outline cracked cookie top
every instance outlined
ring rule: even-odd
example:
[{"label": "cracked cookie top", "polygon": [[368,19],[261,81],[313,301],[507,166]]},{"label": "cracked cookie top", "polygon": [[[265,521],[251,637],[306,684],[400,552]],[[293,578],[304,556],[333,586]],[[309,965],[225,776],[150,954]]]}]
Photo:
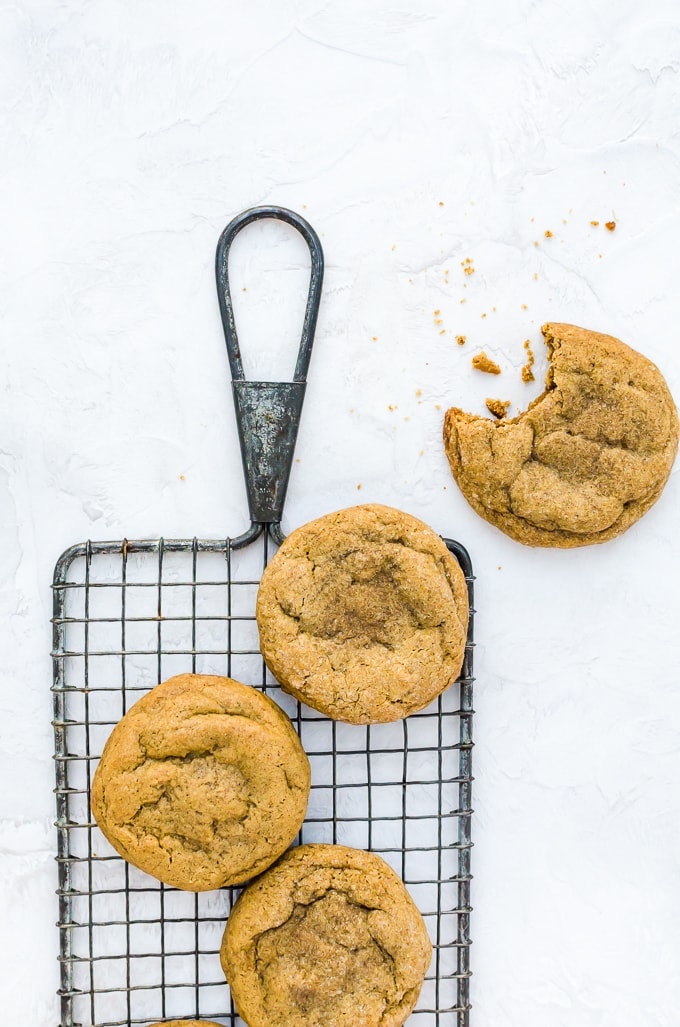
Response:
[{"label": "cracked cookie top", "polygon": [[419,519],[389,507],[374,504],[354,507],[323,516],[291,533],[263,573],[256,606],[261,649],[267,664],[284,689],[331,718],[358,724],[399,720],[427,705],[456,679],[462,665],[468,626],[468,597],[463,572],[439,536]]},{"label": "cracked cookie top", "polygon": [[400,1027],[413,1009],[431,960],[432,948],[422,917],[397,874],[378,855],[338,845],[310,844],[293,849],[242,893],[229,916],[219,956],[240,1016],[253,1027]]},{"label": "cracked cookie top", "polygon": [[603,542],[619,535],[644,514],[658,498],[670,474],[678,444],[678,415],[666,382],[654,364],[616,338],[566,324],[546,324],[542,329],[548,349],[549,365],[545,390],[520,416],[497,423],[453,407],[445,413],[444,442],[451,469],[462,492],[477,513],[519,542],[534,546],[571,547]]},{"label": "cracked cookie top", "polygon": [[272,864],[292,842],[304,819],[310,788],[310,765],[289,718],[274,702],[254,688],[224,677],[184,674],[161,683],[132,706],[109,736],[92,784],[91,807],[96,822],[111,845],[132,864],[169,885],[186,890],[201,891],[244,882]]}]

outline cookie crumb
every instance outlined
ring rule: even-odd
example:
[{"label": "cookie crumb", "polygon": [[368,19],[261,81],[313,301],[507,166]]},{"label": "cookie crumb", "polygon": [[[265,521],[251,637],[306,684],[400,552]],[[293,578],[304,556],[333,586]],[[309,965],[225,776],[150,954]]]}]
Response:
[{"label": "cookie crumb", "polygon": [[438,317],[439,316],[441,312],[440,309],[437,309],[433,311],[433,315],[434,317]]},{"label": "cookie crumb", "polygon": [[446,329],[441,329],[439,333],[440,335],[445,334],[446,334]]},{"label": "cookie crumb", "polygon": [[533,280],[536,281],[538,280],[538,274],[539,273],[535,272],[533,274]]},{"label": "cookie crumb", "polygon": [[526,339],[523,344],[523,347],[527,355],[527,361],[521,369],[521,374],[522,380],[526,383],[536,380],[532,370],[532,367],[534,363],[534,355],[530,344],[530,340]]},{"label": "cookie crumb", "polygon": [[611,232],[615,230],[617,226],[615,221],[609,221],[605,223],[605,228]]},{"label": "cookie crumb", "polygon": [[416,390],[415,394],[419,397],[422,395],[422,391],[420,388]]},{"label": "cookie crumb", "polygon": [[471,361],[473,368],[486,373],[497,375],[501,374],[501,369],[499,365],[489,357],[483,350],[482,352],[473,356]]},{"label": "cookie crumb", "polygon": [[443,207],[445,205],[444,202],[445,201],[439,201],[438,205],[441,207]]},{"label": "cookie crumb", "polygon": [[553,236],[553,232],[550,230],[546,230],[544,234],[546,238],[552,238]]},{"label": "cookie crumb", "polygon": [[457,343],[460,347],[466,343],[466,336],[464,335],[457,335],[456,338]]},{"label": "cookie crumb", "polygon": [[378,337],[376,336],[372,336],[372,341],[378,341]]},{"label": "cookie crumb", "polygon": [[595,227],[599,226],[600,222],[597,220],[591,220],[590,223],[591,226]]},{"label": "cookie crumb", "polygon": [[357,490],[361,490],[362,486],[362,485],[360,482],[356,487]]},{"label": "cookie crumb", "polygon": [[186,479],[184,474],[180,474],[179,476],[179,480],[181,481],[185,481]]},{"label": "cookie crumb", "polygon": [[504,401],[499,399],[487,398],[485,402],[487,409],[498,419],[502,419],[506,416],[508,409],[511,405],[511,401]]}]

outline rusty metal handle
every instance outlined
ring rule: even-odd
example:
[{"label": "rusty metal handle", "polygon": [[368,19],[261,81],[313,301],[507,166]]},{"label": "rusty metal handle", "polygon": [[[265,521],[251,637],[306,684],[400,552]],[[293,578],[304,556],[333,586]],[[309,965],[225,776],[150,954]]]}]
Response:
[{"label": "rusty metal handle", "polygon": [[[323,252],[319,238],[307,221],[295,212],[278,206],[263,206],[246,210],[231,221],[221,234],[216,251],[216,275],[218,296],[232,378],[232,383],[243,466],[252,526],[269,525],[270,533],[277,542],[281,539],[280,524],[298,431],[321,295],[324,265]],[[246,381],[244,373],[230,290],[228,268],[230,248],[237,234],[248,224],[266,217],[288,223],[302,235],[309,247],[311,260],[310,283],[296,367],[291,382]]]}]

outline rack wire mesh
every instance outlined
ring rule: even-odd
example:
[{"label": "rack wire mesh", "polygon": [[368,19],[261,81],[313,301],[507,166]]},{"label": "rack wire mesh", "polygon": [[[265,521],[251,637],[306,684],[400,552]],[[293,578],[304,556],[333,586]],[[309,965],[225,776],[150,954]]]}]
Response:
[{"label": "rack wire mesh", "polygon": [[[297,729],[312,766],[312,789],[307,815],[298,840],[346,844],[380,853],[399,873],[424,916],[434,948],[434,959],[411,1022],[420,1026],[469,1023],[469,955],[472,708],[472,614],[465,658],[459,681],[427,709],[395,724],[356,726],[331,721],[287,696],[267,671],[260,653],[254,613],[259,577],[274,547],[266,532],[253,545],[237,549],[235,541],[171,540],[83,544],[72,547],[59,559],[54,576],[54,711],[59,897],[61,1027],[130,1027],[166,1019],[205,1018],[235,1027],[240,1024],[219,965],[218,953],[226,918],[239,889],[194,894],[175,890],[136,870],[114,852],[90,817],[90,789],[94,770],[109,733],[131,704],[150,688],[177,672],[226,674],[263,689],[287,711]],[[459,543],[447,542],[466,574],[472,607],[473,580],[469,557]]]}]

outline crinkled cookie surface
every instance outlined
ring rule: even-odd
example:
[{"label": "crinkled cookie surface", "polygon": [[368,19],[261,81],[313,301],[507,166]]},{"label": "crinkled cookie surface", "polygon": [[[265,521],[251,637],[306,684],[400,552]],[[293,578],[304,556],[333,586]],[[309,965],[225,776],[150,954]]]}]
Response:
[{"label": "crinkled cookie surface", "polygon": [[157,686],[132,706],[110,734],[93,780],[91,802],[93,815],[110,844],[129,862],[167,884],[184,890],[201,891],[246,881],[273,863],[293,841],[305,816],[310,787],[310,765],[296,733],[286,714],[259,690],[224,677],[185,674],[176,676]]},{"label": "crinkled cookie surface", "polygon": [[467,585],[459,565],[436,532],[416,518],[387,506],[369,504],[335,512],[304,525],[290,534],[263,573],[256,606],[261,649],[268,666],[285,690],[330,717],[353,723],[387,722],[403,718],[427,705],[456,679],[463,661],[468,625]]},{"label": "crinkled cookie surface", "polygon": [[545,391],[519,416],[499,423],[452,408],[445,416],[444,442],[451,469],[462,492],[477,513],[519,542],[533,546],[572,547],[604,542],[622,533],[655,503],[669,476],[678,447],[678,414],[664,377],[652,362],[616,338],[567,324],[548,324],[543,327],[550,362]]},{"label": "crinkled cookie surface", "polygon": [[432,946],[423,920],[399,876],[377,855],[339,845],[311,844],[289,850],[279,862],[248,887],[236,902],[226,926],[220,957],[239,1015],[253,1027],[400,1027],[414,1007],[431,960]]}]

